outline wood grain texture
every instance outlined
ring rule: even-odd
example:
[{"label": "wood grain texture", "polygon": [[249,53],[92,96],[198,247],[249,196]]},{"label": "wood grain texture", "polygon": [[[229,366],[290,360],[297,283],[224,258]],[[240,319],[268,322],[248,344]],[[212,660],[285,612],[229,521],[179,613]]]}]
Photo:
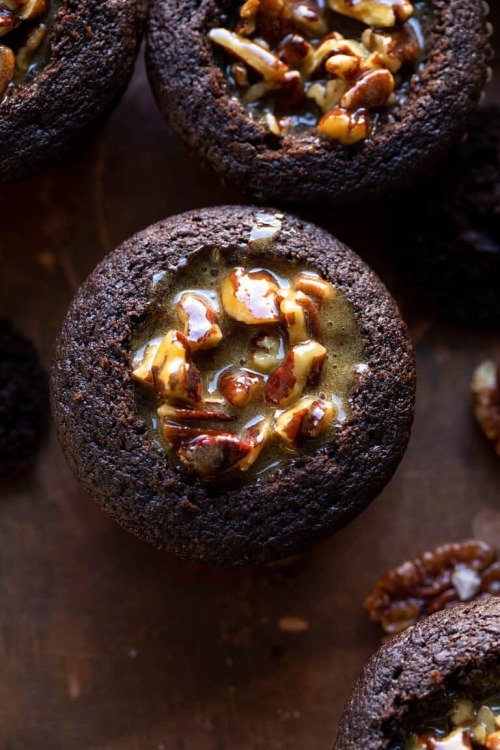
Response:
[{"label": "wood grain texture", "polygon": [[[410,326],[417,352],[419,377],[416,423],[409,450],[395,478],[372,507],[336,537],[288,564],[241,570],[220,570],[185,564],[149,548],[111,523],[80,490],[64,461],[52,433],[45,442],[33,476],[2,490],[0,505],[0,748],[7,750],[260,750],[330,750],[341,709],[354,679],[379,642],[379,632],[367,623],[361,604],[376,578],[388,567],[437,543],[461,539],[475,533],[497,544],[500,525],[500,464],[473,422],[467,400],[471,369],[488,355],[500,358],[499,334],[444,325],[431,316],[396,273],[386,252],[386,225],[377,207],[366,210],[334,213],[306,212],[304,216],[328,227],[372,263],[396,295]],[[98,136],[69,161],[36,179],[0,190],[0,308],[38,345],[47,366],[53,341],[74,291],[96,262],[130,234],[169,214],[196,207],[242,200],[201,170],[166,129],[156,111],[140,62],[128,94]],[[300,633],[285,632],[279,625],[286,616],[307,621]],[[500,98],[500,85],[490,86],[489,99]],[[500,28],[500,8],[492,14]]]}]

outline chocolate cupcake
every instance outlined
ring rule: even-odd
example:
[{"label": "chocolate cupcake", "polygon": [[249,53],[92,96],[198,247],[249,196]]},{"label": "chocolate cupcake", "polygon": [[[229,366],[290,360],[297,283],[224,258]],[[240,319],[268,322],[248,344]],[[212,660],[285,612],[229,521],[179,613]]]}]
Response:
[{"label": "chocolate cupcake", "polygon": [[31,174],[63,152],[81,135],[109,112],[121,96],[131,76],[146,13],[146,0],[0,0],[0,142],[2,146],[0,158],[0,182],[8,182]]},{"label": "chocolate cupcake", "polygon": [[484,86],[490,54],[485,4],[474,0],[364,0],[356,4],[347,0],[208,0],[201,4],[192,0],[152,0],[147,55],[150,80],[162,114],[188,145],[227,182],[261,199],[310,204],[347,203],[388,194],[412,182],[444,157],[451,145],[460,139],[475,109]]},{"label": "chocolate cupcake", "polygon": [[33,463],[42,437],[47,427],[49,411],[48,388],[47,376],[41,365],[35,348],[31,342],[15,330],[11,323],[5,319],[0,319],[0,480],[17,478],[27,471]]},{"label": "chocolate cupcake", "polygon": [[120,524],[155,545],[187,558],[225,564],[263,562],[295,554],[338,530],[367,506],[392,476],[405,450],[412,422],[415,378],[412,348],[396,305],[380,281],[355,254],[323,230],[275,210],[246,207],[218,207],[172,217],[141,232],[104,259],[78,291],[56,344],[52,374],[52,405],[58,436],[71,467],[90,495]]},{"label": "chocolate cupcake", "polygon": [[391,209],[394,251],[403,270],[411,279],[412,286],[417,286],[449,320],[478,325],[490,324],[498,326],[500,318],[500,110],[495,106],[479,111],[470,128],[467,141],[455,151],[433,180],[423,184],[402,197],[397,210]]},{"label": "chocolate cupcake", "polygon": [[372,658],[355,686],[340,723],[335,750],[344,750],[364,746],[379,750],[405,749],[412,750],[453,750],[486,748],[492,750],[498,746],[500,717],[500,601],[496,596],[470,604],[460,605],[433,615],[390,640]]}]

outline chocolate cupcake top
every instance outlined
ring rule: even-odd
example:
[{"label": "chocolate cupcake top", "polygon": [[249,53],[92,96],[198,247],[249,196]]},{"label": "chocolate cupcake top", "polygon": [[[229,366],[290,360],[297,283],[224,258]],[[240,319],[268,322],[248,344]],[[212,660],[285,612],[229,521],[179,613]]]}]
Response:
[{"label": "chocolate cupcake top", "polygon": [[[385,750],[414,747],[420,735],[421,742],[435,730],[437,740],[447,723],[455,718],[457,728],[468,723],[463,713],[468,701],[472,728],[480,706],[493,707],[495,693],[498,697],[500,680],[500,600],[495,596],[469,604],[459,605],[430,616],[389,641],[372,657],[355,687],[342,717],[335,746],[336,750],[350,749],[362,745]],[[463,748],[461,732],[446,747]]]},{"label": "chocolate cupcake top", "polygon": [[[92,496],[119,522],[152,543],[186,557],[224,563],[260,562],[295,553],[339,529],[371,501],[392,475],[406,446],[412,419],[415,378],[412,351],[397,308],[380,281],[352,252],[321,229],[270,209],[227,207],[191,212],[153,226],[127,242],[102,262],[77,294],[62,330],[55,351],[52,379],[52,403],[58,433],[71,466]],[[257,298],[245,294],[255,284],[261,288]],[[331,296],[322,305],[315,294]],[[296,303],[289,319],[286,311]]]},{"label": "chocolate cupcake top", "polygon": [[0,182],[7,182],[30,174],[63,150],[99,117],[104,115],[118,99],[130,78],[145,18],[146,0],[41,0],[0,0],[0,140],[2,147],[0,158]]},{"label": "chocolate cupcake top", "polygon": [[179,9],[177,2],[153,0],[148,35],[148,71],[161,110],[172,126],[219,174],[245,192],[286,202],[320,203],[347,202],[385,193],[408,183],[443,156],[464,130],[482,93],[490,53],[484,6],[474,0],[437,0],[348,3],[339,0],[298,2],[291,0],[248,0],[244,3],[208,0],[201,5],[188,1]]}]

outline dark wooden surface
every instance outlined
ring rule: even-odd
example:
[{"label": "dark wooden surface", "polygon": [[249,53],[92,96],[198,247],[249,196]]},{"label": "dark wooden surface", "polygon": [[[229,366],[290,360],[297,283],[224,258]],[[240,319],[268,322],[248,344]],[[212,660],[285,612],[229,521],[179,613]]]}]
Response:
[{"label": "dark wooden surface", "polygon": [[[3,491],[0,503],[0,749],[11,750],[316,750],[330,750],[343,703],[358,672],[379,643],[379,632],[367,622],[361,603],[375,580],[386,568],[435,544],[476,535],[498,544],[500,532],[500,464],[472,421],[468,400],[470,372],[484,357],[500,356],[499,333],[452,327],[436,320],[396,275],[385,250],[385,229],[376,209],[370,210],[370,237],[362,235],[367,216],[359,209],[350,213],[310,212],[303,214],[330,228],[373,263],[397,297],[408,320],[417,351],[419,382],[415,427],[408,452],[393,481],[371,508],[340,534],[292,563],[252,569],[211,569],[184,563],[147,547],[110,522],[81,491],[67,468],[52,432],[44,443],[33,476]],[[129,91],[100,134],[63,165],[32,181],[0,190],[0,309],[37,343],[47,367],[54,338],[75,289],[100,258],[130,234],[167,215],[194,207],[241,200],[200,170],[166,128],[155,110],[140,61]],[[300,618],[303,632],[290,633],[283,618]],[[495,98],[495,83],[488,96]]]}]

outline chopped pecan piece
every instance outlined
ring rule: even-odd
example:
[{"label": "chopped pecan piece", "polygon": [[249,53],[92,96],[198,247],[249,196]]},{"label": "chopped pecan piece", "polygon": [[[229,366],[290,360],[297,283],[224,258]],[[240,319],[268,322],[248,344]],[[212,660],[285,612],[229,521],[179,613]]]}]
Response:
[{"label": "chopped pecan piece", "polygon": [[332,300],[335,294],[335,290],[331,283],[319,277],[303,273],[298,276],[294,284],[294,290],[302,292],[315,300],[320,304]]},{"label": "chopped pecan piece", "polygon": [[0,44],[0,97],[2,97],[6,90],[14,74],[15,64],[15,57],[11,49]]},{"label": "chopped pecan piece", "polygon": [[312,53],[312,47],[303,37],[297,34],[289,34],[283,39],[278,48],[278,56],[288,65],[297,68],[299,68]]},{"label": "chopped pecan piece", "polygon": [[370,115],[366,109],[361,109],[353,113],[349,113],[346,109],[339,108],[333,110],[322,117],[317,126],[318,131],[327,137],[338,141],[344,145],[351,145],[359,141],[367,138],[370,128]]},{"label": "chopped pecan piece", "polygon": [[9,9],[0,6],[0,37],[10,32],[19,25],[20,21],[19,16]]},{"label": "chopped pecan piece", "polygon": [[325,4],[320,0],[288,0],[287,4],[291,12],[293,22],[305,33],[314,38],[321,38],[327,35],[328,29],[327,9]]},{"label": "chopped pecan piece", "polygon": [[283,339],[279,336],[266,333],[262,333],[252,339],[249,357],[249,361],[252,367],[264,373],[270,373],[284,360],[285,356]]},{"label": "chopped pecan piece", "polygon": [[173,330],[168,332],[156,351],[152,366],[153,382],[157,395],[161,400],[170,401],[177,401],[195,404],[201,403],[203,390],[201,375],[199,371],[192,361],[190,345],[185,336],[179,331]]},{"label": "chopped pecan piece", "polygon": [[392,73],[388,70],[380,68],[375,68],[364,73],[357,78],[353,86],[345,92],[340,101],[340,107],[352,111],[356,111],[366,107],[368,109],[380,107],[386,104],[395,87],[395,82]]},{"label": "chopped pecan piece", "polygon": [[18,71],[22,73],[26,73],[32,63],[35,54],[41,45],[46,35],[47,31],[46,27],[42,25],[38,25],[29,32],[24,45],[19,50],[16,57],[16,66]]},{"label": "chopped pecan piece", "polygon": [[281,301],[281,296],[278,286],[270,274],[265,271],[256,270],[247,272],[242,268],[235,268],[221,284],[221,298],[223,307],[226,314],[238,321],[251,325],[255,324],[276,323],[280,321],[279,305]]},{"label": "chopped pecan piece", "polygon": [[211,29],[208,35],[212,42],[222,47],[228,52],[240,59],[263,76],[264,80],[270,82],[277,82],[282,81],[285,73],[289,70],[288,66],[284,63],[273,53],[261,46],[235,33],[222,28]]},{"label": "chopped pecan piece", "polygon": [[210,434],[206,433],[200,435],[187,443],[181,446],[179,450],[179,455],[183,463],[201,477],[205,479],[213,479],[225,473],[238,467],[251,454],[255,447],[255,442],[251,440],[244,440],[235,435],[228,433]]},{"label": "chopped pecan piece", "polygon": [[468,732],[462,729],[457,729],[445,737],[441,738],[430,736],[426,737],[422,742],[423,746],[426,750],[472,750],[472,743]]},{"label": "chopped pecan piece", "polygon": [[312,84],[307,91],[306,97],[313,99],[322,111],[326,113],[337,107],[340,100],[347,88],[347,83],[338,79],[333,79],[323,82],[317,81]]},{"label": "chopped pecan piece", "polygon": [[164,404],[157,409],[157,413],[160,418],[170,421],[180,420],[192,420],[207,421],[211,420],[222,421],[234,421],[236,416],[222,412],[209,410],[175,406],[170,404]]},{"label": "chopped pecan piece", "polygon": [[410,64],[415,64],[418,60],[420,53],[420,45],[417,37],[413,29],[409,24],[405,24],[401,29],[389,32],[384,32],[376,31],[370,28],[364,31],[362,37],[362,41],[365,47],[371,52],[379,54],[379,64],[388,68],[392,73],[396,73],[403,65]]},{"label": "chopped pecan piece", "polygon": [[298,448],[301,442],[305,439],[318,437],[326,431],[336,415],[336,410],[332,402],[313,397],[303,397],[297,404],[280,414],[276,421],[275,430],[279,437],[291,448]]},{"label": "chopped pecan piece", "polygon": [[301,395],[306,385],[314,386],[318,384],[326,356],[326,349],[316,341],[308,341],[292,347],[288,352],[282,365],[270,375],[265,390],[265,399],[268,404],[273,404],[279,407],[287,406]]},{"label": "chopped pecan piece", "polygon": [[241,407],[246,406],[256,395],[262,388],[264,381],[263,376],[243,368],[237,368],[224,372],[221,378],[219,386],[222,393],[229,403],[234,406]]},{"label": "chopped pecan piece", "polygon": [[133,370],[132,374],[133,378],[147,385],[153,385],[153,377],[152,368],[154,360],[160,344],[160,341],[151,341],[145,348],[140,362],[137,367]]},{"label": "chopped pecan piece", "polygon": [[240,20],[236,28],[237,33],[244,36],[250,36],[256,31],[257,25],[257,15],[260,5],[260,0],[246,0],[241,7],[239,15],[240,16]]},{"label": "chopped pecan piece", "polygon": [[323,343],[323,336],[321,324],[316,306],[309,297],[300,291],[292,291],[285,297],[281,303],[280,308],[283,319],[288,332],[290,343],[295,344],[311,339]]},{"label": "chopped pecan piece", "polygon": [[334,11],[362,22],[370,26],[386,28],[395,26],[399,22],[403,22],[409,19],[413,14],[413,6],[410,0],[329,0],[330,7]]},{"label": "chopped pecan piece", "polygon": [[473,407],[476,418],[486,436],[492,443],[496,453],[500,456],[500,367],[491,361],[486,361],[478,367],[474,373],[471,386]]},{"label": "chopped pecan piece", "polygon": [[495,731],[487,736],[485,743],[487,750],[500,750],[500,731]]},{"label": "chopped pecan piece", "polygon": [[217,347],[222,339],[222,332],[218,324],[216,312],[210,302],[202,295],[191,292],[187,292],[182,295],[179,301],[177,310],[179,321],[183,327],[183,331],[190,345],[193,352],[200,350],[205,350]]},{"label": "chopped pecan piece", "polygon": [[23,20],[35,20],[41,18],[48,11],[48,0],[27,0],[26,2],[20,3],[20,8],[18,12],[19,17]]},{"label": "chopped pecan piece", "polygon": [[449,544],[438,547],[389,571],[385,576],[378,581],[371,595],[364,602],[372,621],[380,623],[385,633],[394,634],[432,613],[453,605],[461,601],[467,601],[493,594],[498,594],[500,581],[500,566],[495,552],[492,547],[484,542],[470,540],[459,543]]},{"label": "chopped pecan piece", "polygon": [[216,436],[220,434],[219,430],[210,429],[206,429],[182,425],[164,418],[162,425],[162,429],[163,435],[167,443],[172,449],[176,450],[198,437],[203,436]]}]

